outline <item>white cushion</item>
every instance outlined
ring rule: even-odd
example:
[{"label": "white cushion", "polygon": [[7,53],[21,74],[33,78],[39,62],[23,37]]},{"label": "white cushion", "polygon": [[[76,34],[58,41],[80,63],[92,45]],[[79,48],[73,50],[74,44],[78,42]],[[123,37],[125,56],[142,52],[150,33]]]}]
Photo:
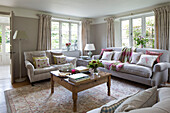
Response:
[{"label": "white cushion", "polygon": [[141,55],[141,56],[138,62],[137,61],[137,65],[147,66],[148,67],[152,67],[154,63],[158,57],[159,56],[151,55]]},{"label": "white cushion", "polygon": [[115,51],[114,54],[113,60],[118,61],[119,61],[122,53],[121,51],[119,52],[120,51]]},{"label": "white cushion", "polygon": [[114,52],[110,52],[104,51],[103,55],[102,56],[101,60],[111,60]]},{"label": "white cushion", "polygon": [[138,62],[142,53],[140,52],[141,53],[133,52],[131,58],[131,62],[129,63],[136,64]]},{"label": "white cushion", "polygon": [[40,68],[49,67],[50,66],[49,62],[49,58],[45,57],[47,58],[41,59],[35,59],[35,62],[36,68]]}]

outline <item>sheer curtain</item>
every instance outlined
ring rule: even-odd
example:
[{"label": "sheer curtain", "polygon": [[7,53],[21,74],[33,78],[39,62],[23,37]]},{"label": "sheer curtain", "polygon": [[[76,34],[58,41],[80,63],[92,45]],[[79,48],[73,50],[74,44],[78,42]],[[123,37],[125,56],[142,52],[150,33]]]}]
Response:
[{"label": "sheer curtain", "polygon": [[38,14],[39,18],[39,26],[38,37],[37,46],[37,50],[50,50],[51,48],[51,16],[42,14]]},{"label": "sheer curtain", "polygon": [[158,49],[170,50],[169,49],[169,32],[170,28],[169,30],[170,22],[170,6],[166,6],[162,7],[156,8],[153,10],[155,14],[155,21],[156,37],[156,45]]},{"label": "sheer curtain", "polygon": [[114,31],[114,18],[112,17],[104,19],[107,21],[107,47],[114,47],[115,46],[115,42]]},{"label": "sheer curtain", "polygon": [[84,51],[84,49],[86,44],[89,43],[90,39],[90,23],[92,23],[92,21],[88,19],[84,19],[83,21],[82,19],[82,53],[83,55],[87,53]]}]

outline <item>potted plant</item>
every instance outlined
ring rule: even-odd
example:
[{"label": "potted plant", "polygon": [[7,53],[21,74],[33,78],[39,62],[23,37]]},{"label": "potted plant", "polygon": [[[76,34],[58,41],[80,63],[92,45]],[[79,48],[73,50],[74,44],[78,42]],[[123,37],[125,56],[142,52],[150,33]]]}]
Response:
[{"label": "potted plant", "polygon": [[66,43],[67,51],[71,50],[70,49],[71,43]]},{"label": "potted plant", "polygon": [[87,66],[89,68],[90,68],[95,72],[97,72],[97,68],[99,67],[103,67],[103,64],[98,60],[92,60],[92,62],[91,60]]},{"label": "potted plant", "polygon": [[146,44],[149,40],[148,39],[141,36],[137,37],[134,38],[134,39],[139,47],[140,44],[141,46],[141,48],[146,47]]}]

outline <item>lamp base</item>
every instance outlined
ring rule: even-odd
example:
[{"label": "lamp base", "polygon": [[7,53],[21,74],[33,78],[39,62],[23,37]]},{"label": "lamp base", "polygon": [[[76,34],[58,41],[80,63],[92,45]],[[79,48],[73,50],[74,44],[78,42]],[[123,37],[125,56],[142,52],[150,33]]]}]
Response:
[{"label": "lamp base", "polygon": [[23,82],[27,79],[25,78],[18,78],[20,79],[16,79],[15,82]]},{"label": "lamp base", "polygon": [[89,58],[91,58],[92,54],[92,52],[90,50],[88,53]]}]

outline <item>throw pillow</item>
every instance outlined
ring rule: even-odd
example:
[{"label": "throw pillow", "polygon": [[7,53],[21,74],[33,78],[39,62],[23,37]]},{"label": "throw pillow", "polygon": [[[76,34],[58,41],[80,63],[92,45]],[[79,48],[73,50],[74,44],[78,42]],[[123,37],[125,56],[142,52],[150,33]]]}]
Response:
[{"label": "throw pillow", "polygon": [[101,59],[104,52],[105,51],[109,51],[107,52],[111,51],[110,52],[115,50],[111,49],[102,49],[102,51],[101,51],[99,59]]},{"label": "throw pillow", "polygon": [[114,54],[113,60],[118,61],[120,60],[122,52],[121,51],[119,52],[120,51],[115,51]]},{"label": "throw pillow", "polygon": [[157,91],[157,87],[155,87],[142,91],[139,93],[131,97],[126,100],[116,109],[114,113],[125,112],[127,112],[131,110],[142,108],[146,107],[150,107],[154,105],[157,101],[157,94],[158,96]]},{"label": "throw pillow", "polygon": [[162,53],[154,52],[150,51],[146,51],[146,54],[149,55],[154,55],[158,56],[157,61],[156,59],[157,63],[160,63],[160,57],[164,54]]},{"label": "throw pillow", "polygon": [[49,58],[46,57],[45,59],[35,59],[36,66],[34,67],[39,68],[49,67],[50,66],[49,62]]},{"label": "throw pillow", "polygon": [[101,60],[111,60],[114,52],[107,52],[105,50],[102,56]]},{"label": "throw pillow", "polygon": [[142,53],[140,52],[141,53],[133,52],[132,54],[130,63],[135,64],[138,62]]},{"label": "throw pillow", "polygon": [[60,65],[61,64],[66,64],[67,63],[66,58],[66,56],[54,56],[56,55],[53,56],[54,60],[54,64]]},{"label": "throw pillow", "polygon": [[152,67],[158,56],[152,55],[141,55],[141,56],[138,62],[137,61],[137,65],[140,65],[148,67]]},{"label": "throw pillow", "polygon": [[47,59],[49,57],[44,56],[42,57],[32,57],[33,61],[33,64],[36,69],[36,60],[39,59]]}]

